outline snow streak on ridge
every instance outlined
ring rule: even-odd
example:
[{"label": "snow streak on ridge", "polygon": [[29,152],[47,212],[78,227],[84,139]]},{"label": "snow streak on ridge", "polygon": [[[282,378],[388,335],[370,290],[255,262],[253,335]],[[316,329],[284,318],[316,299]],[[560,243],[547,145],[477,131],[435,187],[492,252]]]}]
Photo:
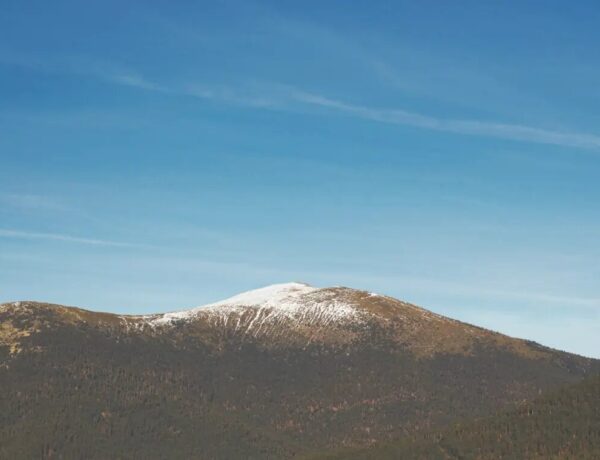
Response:
[{"label": "snow streak on ridge", "polygon": [[353,303],[342,300],[333,292],[329,289],[321,289],[300,283],[285,283],[273,285],[239,294],[225,300],[188,310],[164,314],[149,321],[152,326],[166,325],[199,317],[205,316],[212,322],[226,326],[230,319],[237,322],[235,329],[242,327],[248,332],[252,332],[254,327],[258,330],[264,326],[287,321],[292,321],[303,325],[323,327],[338,323],[352,321],[360,321],[364,314]]}]

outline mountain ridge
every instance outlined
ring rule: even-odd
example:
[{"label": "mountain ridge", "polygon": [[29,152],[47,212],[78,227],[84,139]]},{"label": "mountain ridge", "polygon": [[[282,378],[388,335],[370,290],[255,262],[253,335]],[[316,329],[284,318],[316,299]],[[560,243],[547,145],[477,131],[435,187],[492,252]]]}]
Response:
[{"label": "mountain ridge", "polygon": [[[117,326],[117,322],[128,331],[144,332],[151,328],[157,335],[175,326],[195,323],[207,326],[215,331],[233,328],[234,334],[257,338],[261,333],[268,335],[269,328],[279,327],[291,333],[290,337],[300,342],[305,339],[321,341],[351,341],[360,337],[360,328],[367,328],[376,324],[418,354],[445,352],[466,352],[480,340],[491,340],[525,354],[539,355],[542,349],[550,349],[530,340],[511,337],[495,331],[447,317],[410,303],[389,296],[342,286],[317,288],[304,283],[291,282],[275,284],[244,292],[225,299],[196,307],[164,313],[142,314],[121,314],[95,311],[81,308],[35,301],[19,301],[0,304],[0,309],[21,308],[48,308],[61,313],[70,321],[79,321]],[[34,328],[27,333],[36,333]]]},{"label": "mountain ridge", "polygon": [[[461,418],[484,417],[600,371],[599,361],[548,348],[437,315],[417,306],[393,298],[343,287],[319,288],[286,284],[284,289],[274,288],[276,296],[253,291],[183,314],[155,324],[151,321],[174,313],[128,316],[94,312],[74,307],[21,301],[0,305],[0,407],[0,458],[59,458],[136,458],[194,457],[199,458],[290,458],[322,450],[365,446],[443,427]],[[343,314],[325,315],[328,306]],[[360,311],[360,321],[352,314],[347,311]]]}]

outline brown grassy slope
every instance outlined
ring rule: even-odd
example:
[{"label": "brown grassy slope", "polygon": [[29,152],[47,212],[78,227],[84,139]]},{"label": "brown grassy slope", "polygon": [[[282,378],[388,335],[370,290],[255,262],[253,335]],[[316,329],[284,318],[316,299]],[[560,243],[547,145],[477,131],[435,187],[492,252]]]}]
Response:
[{"label": "brown grassy slope", "polygon": [[8,304],[0,307],[0,422],[0,458],[24,458],[42,455],[95,458],[165,458],[171,456],[209,458],[287,458],[321,449],[363,446],[441,427],[465,417],[484,416],[563,384],[580,380],[598,365],[595,361],[549,349],[444,318],[403,302],[358,291],[334,288],[331,295],[353,302],[373,316],[363,324],[339,324],[315,331],[284,322],[254,336],[246,327],[254,318],[251,311],[224,326],[201,314],[196,319],[161,327],[151,327],[140,317],[123,317],[40,303]]}]

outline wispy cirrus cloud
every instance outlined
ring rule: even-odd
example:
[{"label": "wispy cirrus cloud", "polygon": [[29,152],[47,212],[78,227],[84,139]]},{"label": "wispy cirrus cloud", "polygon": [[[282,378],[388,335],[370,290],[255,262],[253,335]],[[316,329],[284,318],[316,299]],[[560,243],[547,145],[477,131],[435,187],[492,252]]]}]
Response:
[{"label": "wispy cirrus cloud", "polygon": [[35,210],[50,211],[64,211],[68,209],[62,202],[44,195],[23,193],[0,193],[0,204],[3,205],[19,209],[37,211]]},{"label": "wispy cirrus cloud", "polygon": [[[322,277],[326,283],[330,283],[334,280],[344,280],[355,286],[359,286],[363,283],[367,283],[374,287],[396,286],[421,298],[432,293],[455,299],[485,299],[489,301],[512,303],[526,303],[544,308],[552,307],[563,308],[575,308],[593,311],[600,311],[600,297],[584,297],[567,293],[561,294],[541,291],[532,287],[529,291],[517,288],[511,290],[509,286],[495,286],[481,282],[476,286],[472,284],[466,284],[435,278],[425,278],[399,274],[394,276],[386,275],[373,275],[369,273],[324,273],[312,272],[306,274],[305,279],[312,279]],[[407,294],[400,292],[390,292],[391,296],[403,297]]]},{"label": "wispy cirrus cloud", "polygon": [[425,114],[398,108],[383,108],[351,103],[284,84],[274,83],[263,85],[241,85],[237,87],[218,85],[159,83],[131,69],[110,63],[87,59],[73,59],[51,62],[19,56],[12,56],[1,55],[0,61],[37,70],[75,74],[102,80],[108,83],[140,90],[184,96],[258,109],[270,109],[294,111],[304,110],[308,107],[338,113],[373,122],[402,126],[409,126],[433,131],[453,133],[458,135],[477,136],[525,142],[595,150],[600,148],[600,135],[578,132],[561,131],[526,125],[501,122],[439,117],[431,114]]},{"label": "wispy cirrus cloud", "polygon": [[211,100],[254,108],[284,108],[287,97],[281,97],[281,94],[270,93],[263,93],[244,89],[241,91],[226,87],[210,87],[203,85],[188,85],[179,89],[178,93],[202,99]]},{"label": "wispy cirrus cloud", "polygon": [[460,135],[489,137],[508,140],[586,149],[600,149],[600,135],[577,132],[566,132],[525,125],[499,122],[437,117],[433,115],[419,113],[398,108],[382,108],[353,104],[337,99],[306,91],[284,84],[272,84],[270,88],[262,89],[242,87],[238,89],[226,87],[211,87],[204,85],[188,85],[181,87],[167,87],[152,83],[145,79],[112,78],[114,83],[135,87],[147,90],[174,93],[207,100],[217,101],[259,109],[272,109],[297,111],[302,106],[328,110],[373,122],[402,126],[408,126],[435,131],[452,133]]},{"label": "wispy cirrus cloud", "polygon": [[400,109],[383,109],[351,104],[317,94],[300,91],[294,91],[293,96],[296,100],[311,105],[329,109],[364,119],[382,123],[416,127],[431,130],[449,132],[466,135],[483,136],[538,143],[593,149],[600,149],[600,136],[591,134],[571,132],[561,132],[523,125],[483,121],[441,118],[417,113]]},{"label": "wispy cirrus cloud", "polygon": [[118,85],[159,92],[170,92],[171,89],[151,81],[129,67],[102,60],[78,56],[60,57],[46,57],[42,58],[38,56],[13,52],[0,48],[0,65],[4,65],[22,68],[42,73],[75,76],[100,80]]},{"label": "wispy cirrus cloud", "polygon": [[141,89],[159,92],[172,92],[167,88],[151,82],[137,74],[124,71],[117,71],[115,72],[106,72],[101,74],[102,78],[111,82],[125,86]]},{"label": "wispy cirrus cloud", "polygon": [[35,240],[49,240],[83,244],[98,246],[125,247],[144,247],[141,245],[130,243],[99,239],[73,236],[68,234],[62,234],[38,232],[32,232],[9,229],[0,229],[0,238],[32,239]]}]

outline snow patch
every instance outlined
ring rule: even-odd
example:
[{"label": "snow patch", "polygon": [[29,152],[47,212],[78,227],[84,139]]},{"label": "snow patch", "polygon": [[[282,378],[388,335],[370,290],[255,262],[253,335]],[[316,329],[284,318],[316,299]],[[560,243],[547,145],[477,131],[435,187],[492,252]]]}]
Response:
[{"label": "snow patch", "polygon": [[212,308],[222,306],[252,306],[256,307],[260,306],[265,307],[269,306],[276,307],[283,303],[290,303],[306,294],[317,291],[319,289],[302,283],[288,283],[276,284],[242,293],[227,299],[214,303],[199,308]]},{"label": "snow patch", "polygon": [[256,334],[275,324],[290,321],[302,325],[323,327],[343,322],[360,321],[364,315],[353,303],[342,300],[332,289],[320,289],[301,283],[284,283],[271,285],[266,287],[246,292],[218,302],[187,310],[165,314],[158,317],[149,318],[149,322],[152,326],[165,325],[202,316],[206,316],[211,322],[225,327],[233,316],[236,322],[235,330],[244,329],[246,333]]}]

